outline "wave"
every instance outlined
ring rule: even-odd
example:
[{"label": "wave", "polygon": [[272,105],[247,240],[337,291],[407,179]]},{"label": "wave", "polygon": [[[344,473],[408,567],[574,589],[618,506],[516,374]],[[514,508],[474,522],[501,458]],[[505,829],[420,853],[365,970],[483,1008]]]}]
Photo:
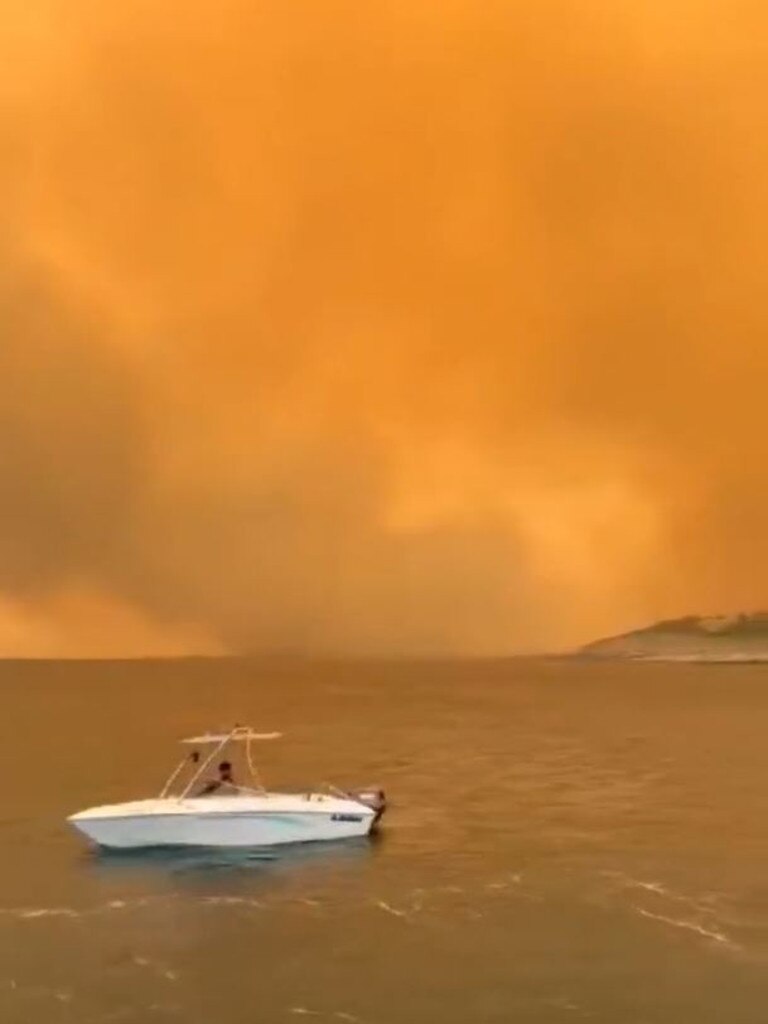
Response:
[{"label": "wave", "polygon": [[672,927],[693,932],[712,941],[736,949],[740,947],[722,932],[705,926],[699,922],[683,919],[674,918],[664,915],[653,913],[642,908],[636,908],[636,912],[643,917],[666,924]]}]

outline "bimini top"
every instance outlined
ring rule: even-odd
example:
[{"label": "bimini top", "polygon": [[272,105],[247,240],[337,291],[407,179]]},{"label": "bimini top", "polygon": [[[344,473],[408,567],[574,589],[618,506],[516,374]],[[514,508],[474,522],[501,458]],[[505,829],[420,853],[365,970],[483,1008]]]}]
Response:
[{"label": "bimini top", "polygon": [[239,727],[228,733],[209,733],[193,737],[185,738],[180,741],[185,744],[199,745],[232,741],[271,740],[282,737],[282,732],[256,733],[248,727]]},{"label": "bimini top", "polygon": [[168,798],[172,788],[187,766],[193,765],[192,775],[181,790],[180,799],[187,797],[203,774],[232,742],[243,742],[243,753],[253,785],[251,790],[230,784],[232,789],[242,793],[247,792],[262,795],[265,791],[251,756],[251,742],[261,740],[273,740],[283,735],[279,732],[257,733],[252,727],[237,724],[230,730],[225,732],[207,733],[182,739],[181,744],[207,748],[202,752],[195,750],[185,756],[167,781],[160,794],[161,799]]}]

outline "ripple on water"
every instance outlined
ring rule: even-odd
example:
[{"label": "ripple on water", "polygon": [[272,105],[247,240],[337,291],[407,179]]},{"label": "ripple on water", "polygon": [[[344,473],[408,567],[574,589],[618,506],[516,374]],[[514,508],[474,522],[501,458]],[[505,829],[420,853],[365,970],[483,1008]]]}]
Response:
[{"label": "ripple on water", "polygon": [[648,911],[643,908],[635,908],[637,913],[641,916],[667,925],[676,928],[695,933],[716,943],[735,949],[741,948],[735,942],[722,932],[705,926],[699,922],[680,918],[674,918]]}]

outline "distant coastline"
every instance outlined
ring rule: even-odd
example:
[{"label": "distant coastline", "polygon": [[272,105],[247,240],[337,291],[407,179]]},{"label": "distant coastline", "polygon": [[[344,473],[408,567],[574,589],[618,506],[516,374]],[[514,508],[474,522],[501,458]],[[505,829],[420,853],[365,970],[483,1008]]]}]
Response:
[{"label": "distant coastline", "polygon": [[657,622],[651,625],[618,635],[597,640],[586,645],[577,652],[581,657],[651,661],[702,662],[713,663],[745,663],[768,662],[768,612],[762,611],[730,616],[690,616]]}]

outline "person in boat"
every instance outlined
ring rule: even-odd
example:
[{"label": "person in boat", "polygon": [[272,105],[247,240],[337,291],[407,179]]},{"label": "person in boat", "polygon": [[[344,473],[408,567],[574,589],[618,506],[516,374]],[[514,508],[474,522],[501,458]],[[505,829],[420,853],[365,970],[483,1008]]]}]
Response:
[{"label": "person in boat", "polygon": [[229,789],[234,790],[237,788],[232,773],[232,764],[228,761],[222,761],[218,767],[218,778],[209,780],[203,787],[198,794],[198,796],[204,796],[216,793],[223,789]]}]

